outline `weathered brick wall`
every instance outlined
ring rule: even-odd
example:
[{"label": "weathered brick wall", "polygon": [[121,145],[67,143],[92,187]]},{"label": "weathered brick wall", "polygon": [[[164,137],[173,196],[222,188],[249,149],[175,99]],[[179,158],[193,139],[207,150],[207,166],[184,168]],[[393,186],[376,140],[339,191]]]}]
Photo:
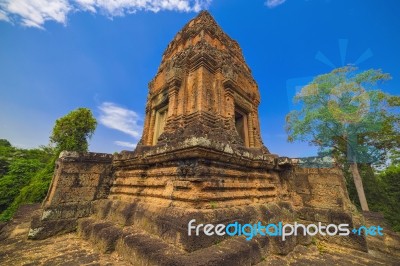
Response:
[{"label": "weathered brick wall", "polygon": [[111,171],[112,155],[100,153],[88,153],[62,152],[57,162],[54,176],[47,196],[44,202],[44,207],[57,206],[61,204],[80,203],[86,203],[96,199],[106,198],[109,192],[111,183]]},{"label": "weathered brick wall", "polygon": [[90,153],[62,152],[57,162],[53,178],[47,196],[43,203],[43,210],[40,216],[34,217],[29,235],[30,238],[37,239],[44,238],[49,236],[74,230],[78,218],[89,216],[92,201],[99,199],[107,198],[109,193],[112,181],[112,155],[100,153]]},{"label": "weathered brick wall", "polygon": [[350,201],[348,197],[347,190],[343,174],[339,168],[310,168],[294,167],[291,175],[293,182],[293,189],[302,199],[303,206],[322,209],[327,209],[339,211],[343,211],[350,210]]},{"label": "weathered brick wall", "polygon": [[[344,177],[342,172],[338,167],[326,168],[304,168],[297,166],[292,169],[289,175],[292,190],[292,194],[294,199],[293,204],[296,210],[297,218],[306,223],[339,224],[349,224],[350,228],[356,227],[360,226],[359,219],[354,217],[354,207],[349,199]],[[317,236],[321,240],[334,243],[363,251],[368,251],[365,236],[361,236],[350,233],[350,236],[341,236],[327,237]]]},{"label": "weathered brick wall", "polygon": [[335,223],[341,223],[345,222],[352,223],[352,204],[349,199],[343,174],[340,169],[335,167],[329,168],[306,168],[294,166],[288,174],[293,206],[296,210],[300,219],[312,222]]}]

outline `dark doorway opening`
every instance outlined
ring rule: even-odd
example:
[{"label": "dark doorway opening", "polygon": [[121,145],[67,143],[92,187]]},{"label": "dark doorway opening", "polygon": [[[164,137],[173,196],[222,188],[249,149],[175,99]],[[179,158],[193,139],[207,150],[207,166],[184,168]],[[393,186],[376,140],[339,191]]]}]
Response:
[{"label": "dark doorway opening", "polygon": [[243,141],[244,145],[247,147],[249,147],[249,138],[248,119],[248,113],[239,107],[237,106],[235,106],[235,126],[238,133],[238,134]]}]

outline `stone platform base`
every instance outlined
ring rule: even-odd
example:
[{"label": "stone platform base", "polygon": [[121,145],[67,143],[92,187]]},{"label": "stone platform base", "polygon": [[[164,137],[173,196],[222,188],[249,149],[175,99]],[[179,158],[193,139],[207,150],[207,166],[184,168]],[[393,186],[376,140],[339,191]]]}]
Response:
[{"label": "stone platform base", "polygon": [[[203,234],[188,236],[188,222],[193,219],[197,219],[194,225],[211,223],[215,225],[220,223],[225,224],[237,222],[244,224],[248,223],[253,224],[259,222],[263,224],[283,222],[294,223],[294,221],[307,223],[307,221],[298,219],[298,213],[291,209],[290,204],[284,202],[259,205],[252,205],[233,208],[226,208],[201,210],[170,207],[159,207],[138,202],[132,203],[112,200],[100,200],[92,202],[92,216],[79,219],[77,230],[80,237],[91,242],[103,253],[111,253],[115,251],[121,256],[135,265],[254,265],[263,261],[266,257],[286,255],[295,250],[296,246],[312,245],[320,239],[301,235],[288,237],[284,242],[280,237],[266,236],[258,236],[247,242],[246,236],[207,236]],[[366,250],[365,238],[350,237],[333,237],[328,241],[341,243],[354,249]]]},{"label": "stone platform base", "polygon": [[[134,231],[132,226],[124,227],[114,224],[99,230],[99,226],[93,226],[105,221],[98,220],[93,216],[89,219],[79,219],[79,225],[80,238],[77,233],[72,233],[55,236],[42,240],[27,240],[26,236],[29,230],[29,224],[33,211],[39,210],[39,206],[32,208],[23,206],[17,213],[13,220],[0,229],[0,236],[5,237],[0,240],[0,265],[114,265],[118,266],[139,265],[253,265],[261,266],[274,265],[388,265],[398,265],[399,257],[394,254],[381,253],[372,246],[368,239],[369,253],[317,240],[307,245],[298,245],[286,255],[280,255],[272,253],[270,240],[256,239],[254,243],[232,238],[208,248],[191,253],[167,244],[161,239],[138,229]],[[117,230],[125,229],[125,235],[119,235],[112,241],[107,241],[112,234],[113,228]],[[385,245],[386,240],[381,243],[381,250]],[[261,255],[251,250],[260,250]],[[132,232],[127,235],[127,231]],[[260,248],[263,244],[265,248]]]},{"label": "stone platform base", "polygon": [[259,239],[249,242],[242,238],[234,238],[226,240],[218,244],[192,252],[187,252],[167,243],[160,238],[134,226],[130,226],[122,228],[114,225],[112,223],[85,218],[79,221],[78,230],[79,235],[84,239],[89,240],[102,252],[106,253],[115,251],[134,265],[252,265],[262,260],[262,257],[268,244],[268,238]]}]

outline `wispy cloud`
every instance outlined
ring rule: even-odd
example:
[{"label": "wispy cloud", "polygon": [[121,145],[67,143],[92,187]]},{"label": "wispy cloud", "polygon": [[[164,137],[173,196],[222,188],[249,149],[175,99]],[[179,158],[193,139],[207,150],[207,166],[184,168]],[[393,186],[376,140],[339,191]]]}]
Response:
[{"label": "wispy cloud", "polygon": [[122,16],[140,11],[145,11],[158,12],[164,10],[186,12],[197,12],[208,7],[212,0],[0,0],[0,20],[2,20],[23,25],[29,27],[43,28],[45,21],[54,21],[59,23],[66,24],[68,15],[73,12],[83,11],[87,12],[104,14],[109,17]]},{"label": "wispy cloud", "polygon": [[117,104],[109,102],[103,102],[99,107],[100,111],[99,122],[103,125],[109,128],[117,130],[129,135],[137,140],[141,137],[142,131],[142,126],[138,123],[142,121],[141,116],[135,112],[117,105]]},{"label": "wispy cloud", "polygon": [[274,8],[286,2],[286,0],[267,0],[265,3],[266,6],[270,8]]},{"label": "wispy cloud", "polygon": [[45,21],[50,21],[50,20],[65,24],[67,15],[73,8],[67,0],[2,0],[0,3],[0,10],[2,14],[0,17],[1,20],[5,20],[11,22],[16,22],[28,27],[36,27],[41,28]]},{"label": "wispy cloud", "polygon": [[8,17],[4,11],[0,9],[0,20],[4,20],[5,21],[10,22],[9,18]]},{"label": "wispy cloud", "polygon": [[132,143],[124,141],[114,141],[115,144],[122,147],[125,147],[133,149],[135,148],[137,144],[136,143]]}]

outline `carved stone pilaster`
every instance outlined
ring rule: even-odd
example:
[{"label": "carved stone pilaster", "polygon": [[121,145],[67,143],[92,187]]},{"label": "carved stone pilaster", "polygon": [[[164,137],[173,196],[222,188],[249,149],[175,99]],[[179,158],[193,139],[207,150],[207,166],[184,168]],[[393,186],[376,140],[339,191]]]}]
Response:
[{"label": "carved stone pilaster", "polygon": [[154,109],[151,112],[150,121],[150,125],[148,133],[148,138],[147,145],[152,145],[153,143],[153,137],[155,124],[156,112]]},{"label": "carved stone pilaster", "polygon": [[177,112],[178,96],[178,91],[180,87],[181,83],[182,82],[178,79],[174,79],[169,82],[168,96],[169,100],[168,113],[168,117],[176,116]]},{"label": "carved stone pilaster", "polygon": [[235,107],[234,102],[234,94],[233,90],[229,87],[225,88],[225,116],[228,118],[234,118]]},{"label": "carved stone pilaster", "polygon": [[255,147],[254,139],[255,129],[254,131],[253,120],[253,112],[252,112],[248,114],[248,120],[249,136],[249,147],[251,147],[251,148]]}]

